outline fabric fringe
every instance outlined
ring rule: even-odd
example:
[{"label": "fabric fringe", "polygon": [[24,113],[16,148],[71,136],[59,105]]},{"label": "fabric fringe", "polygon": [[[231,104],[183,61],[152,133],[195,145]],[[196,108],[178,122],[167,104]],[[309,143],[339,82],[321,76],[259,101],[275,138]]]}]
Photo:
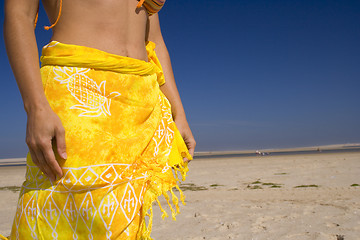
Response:
[{"label": "fabric fringe", "polygon": [[[142,210],[142,215],[143,216],[140,226],[137,239],[140,240],[153,240],[150,235],[151,234],[153,219],[153,202],[156,201],[162,213],[162,219],[168,217],[168,213],[164,209],[160,203],[159,198],[162,194],[163,195],[171,211],[172,220],[176,221],[176,215],[180,213],[179,204],[179,198],[174,194],[173,188],[175,188],[179,191],[181,203],[186,206],[184,192],[180,189],[179,184],[180,183],[179,174],[180,173],[182,177],[181,180],[185,182],[187,170],[189,170],[187,164],[183,162],[183,157],[185,157],[192,161],[192,156],[190,155],[186,146],[175,124],[175,134],[174,139],[172,145],[172,149],[168,160],[169,166],[173,169],[174,181],[170,183],[166,182],[161,182],[154,185],[150,185],[145,195]],[[145,216],[149,216],[147,227],[145,221]],[[169,191],[171,194],[171,203],[170,200]],[[154,181],[152,180],[149,182],[154,183]]]},{"label": "fabric fringe", "polygon": [[[171,211],[172,220],[176,221],[176,214],[180,213],[179,206],[179,198],[175,194],[173,190],[174,187],[179,191],[182,204],[185,205],[185,197],[182,191],[177,184],[168,188],[162,188],[160,192],[152,192],[152,188],[147,191],[151,191],[149,198],[145,198],[144,200],[142,212],[142,216],[147,216],[149,217],[147,227],[145,221],[145,217],[143,219],[139,229],[138,238],[136,239],[143,240],[153,240],[150,235],[152,230],[153,216],[153,202],[156,201],[162,213],[162,220],[169,215],[162,206],[158,198],[162,195],[164,196]],[[184,178],[186,175],[186,167],[179,168]],[[170,191],[171,195],[172,204],[171,205],[169,193]],[[179,182],[179,178],[176,178],[176,181]],[[150,211],[150,213],[147,212]]]},{"label": "fabric fringe", "polygon": [[9,239],[0,234],[0,239],[3,240],[7,240]]}]

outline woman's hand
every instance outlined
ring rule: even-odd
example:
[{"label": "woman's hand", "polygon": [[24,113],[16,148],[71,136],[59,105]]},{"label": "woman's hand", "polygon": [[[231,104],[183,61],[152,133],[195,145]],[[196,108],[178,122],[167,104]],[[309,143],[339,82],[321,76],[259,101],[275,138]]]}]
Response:
[{"label": "woman's hand", "polygon": [[[179,117],[174,119],[174,121],[179,131],[182,136],[185,143],[188,149],[191,156],[193,157],[196,144],[196,142],[191,131],[191,130],[185,117]],[[190,160],[185,157],[184,159],[183,157],[184,162],[188,162],[192,161]]]},{"label": "woman's hand", "polygon": [[52,141],[55,137],[57,150],[59,154],[63,159],[67,158],[66,154],[65,131],[60,119],[50,106],[42,107],[28,113],[26,135],[26,142],[29,148],[32,160],[37,167],[52,181],[59,179],[63,176],[62,170],[57,160],[56,160],[54,151],[52,147]]}]

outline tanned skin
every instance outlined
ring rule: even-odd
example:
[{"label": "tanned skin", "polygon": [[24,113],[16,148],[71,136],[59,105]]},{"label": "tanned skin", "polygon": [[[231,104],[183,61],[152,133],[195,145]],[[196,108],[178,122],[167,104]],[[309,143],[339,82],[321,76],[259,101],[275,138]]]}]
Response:
[{"label": "tanned skin", "polygon": [[[62,43],[80,45],[94,48],[111,53],[148,61],[145,45],[145,41],[149,40],[155,42],[157,55],[162,66],[166,82],[159,88],[168,99],[171,105],[174,120],[189,150],[190,155],[193,156],[196,142],[190,129],[175,81],[169,54],[162,36],[158,14],[153,15],[149,17],[144,7],[136,9],[137,0],[63,0],[62,13],[60,19],[54,28],[52,28],[53,34],[51,39]],[[34,26],[39,0],[5,0],[4,38],[10,64],[20,91],[27,116],[26,141],[33,161],[50,180],[54,181],[63,177],[63,172],[56,159],[53,147],[63,159],[67,159],[66,152],[65,131],[60,119],[50,106],[44,93],[41,79],[38,52],[34,30]],[[59,9],[59,0],[41,0],[51,23],[55,22]],[[185,162],[190,161],[184,157]]]}]

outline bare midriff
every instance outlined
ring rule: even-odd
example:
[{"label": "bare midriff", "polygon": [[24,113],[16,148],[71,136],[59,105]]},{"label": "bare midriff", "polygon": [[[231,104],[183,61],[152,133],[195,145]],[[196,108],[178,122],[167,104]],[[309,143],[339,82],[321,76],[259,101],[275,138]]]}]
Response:
[{"label": "bare midriff", "polygon": [[[51,40],[58,41],[62,43],[78,45],[95,48],[109,53],[138,59],[148,61],[145,45],[147,30],[147,25],[148,15],[144,7],[136,8],[138,0],[63,0],[60,19],[52,29],[53,33]],[[42,0],[46,12],[51,22],[54,23],[58,15],[59,9],[59,5],[57,0]]]}]

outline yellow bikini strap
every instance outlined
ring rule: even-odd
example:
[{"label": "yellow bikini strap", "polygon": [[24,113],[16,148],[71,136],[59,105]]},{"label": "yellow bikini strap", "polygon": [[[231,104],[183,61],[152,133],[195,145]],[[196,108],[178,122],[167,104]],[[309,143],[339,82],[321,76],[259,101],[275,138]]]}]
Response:
[{"label": "yellow bikini strap", "polygon": [[137,8],[140,8],[144,2],[146,0],[140,0],[138,4],[137,3]]},{"label": "yellow bikini strap", "polygon": [[[60,18],[62,9],[62,0],[60,0],[60,6],[58,16],[55,22],[50,26],[44,26],[44,29],[47,30],[51,29],[52,28],[56,25]],[[35,26],[33,27],[36,27],[37,22],[38,18],[39,6],[38,4],[38,7],[35,19]]]}]

